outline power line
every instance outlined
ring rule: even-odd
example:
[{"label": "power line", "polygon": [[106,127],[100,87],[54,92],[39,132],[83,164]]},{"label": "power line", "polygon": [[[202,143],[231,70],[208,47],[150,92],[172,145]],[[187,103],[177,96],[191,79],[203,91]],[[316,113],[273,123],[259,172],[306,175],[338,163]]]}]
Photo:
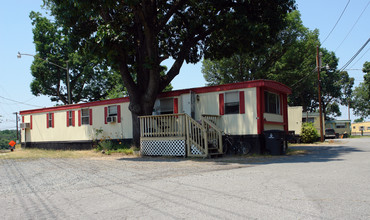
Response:
[{"label": "power line", "polygon": [[39,107],[42,108],[42,106],[39,106],[30,104],[23,102],[18,101],[6,98],[2,96],[0,96],[0,98],[2,98],[9,101],[15,102],[21,104],[35,107]]},{"label": "power line", "polygon": [[345,11],[350,2],[350,0],[349,0],[346,5],[337,21],[332,29],[322,43],[322,45],[323,45],[325,41],[326,41],[333,31],[337,25]]},{"label": "power line", "polygon": [[370,3],[370,1],[369,1],[366,6],[361,13],[354,24],[353,24],[351,28],[343,40],[340,44],[335,50],[335,52],[340,48],[343,43],[347,38],[352,31],[355,26],[365,11]]},{"label": "power line", "polygon": [[307,74],[302,78],[291,86],[291,88],[296,88],[294,86],[296,85],[303,80],[308,77],[308,76],[316,71],[317,67],[315,67],[312,71]]},{"label": "power line", "polygon": [[359,60],[361,60],[364,56],[370,49],[369,47],[362,56],[349,68],[355,67],[353,66],[357,64]]},{"label": "power line", "polygon": [[365,47],[369,42],[370,41],[370,37],[365,43],[356,53],[341,69],[338,71],[340,72],[342,71],[349,66],[352,61],[353,63],[353,61],[358,55]]}]

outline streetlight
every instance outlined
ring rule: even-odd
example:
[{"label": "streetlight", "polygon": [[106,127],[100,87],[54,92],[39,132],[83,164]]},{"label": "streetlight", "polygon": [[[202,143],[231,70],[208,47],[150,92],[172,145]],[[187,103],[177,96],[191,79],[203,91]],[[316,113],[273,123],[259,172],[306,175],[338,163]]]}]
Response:
[{"label": "streetlight", "polygon": [[62,69],[66,70],[66,78],[67,84],[66,82],[67,90],[68,100],[68,104],[71,104],[70,86],[69,83],[69,72],[68,61],[66,61],[66,67],[63,67],[59,65],[49,61],[46,59],[41,58],[39,57],[35,57],[35,55],[29,54],[25,54],[18,52],[17,57],[17,58],[21,58],[22,55],[31,56],[35,58],[37,58],[45,61],[49,63]]}]

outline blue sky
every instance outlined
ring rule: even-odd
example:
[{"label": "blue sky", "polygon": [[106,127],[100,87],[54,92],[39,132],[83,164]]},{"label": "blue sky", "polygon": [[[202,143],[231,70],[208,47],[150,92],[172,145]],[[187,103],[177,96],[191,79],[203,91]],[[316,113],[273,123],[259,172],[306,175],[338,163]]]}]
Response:
[{"label": "blue sky", "polygon": [[[32,26],[29,18],[29,14],[32,10],[46,13],[41,8],[42,0],[13,0],[3,2],[0,12],[0,63],[1,67],[0,72],[0,115],[3,115],[0,125],[0,129],[15,129],[15,117],[14,112],[41,107],[53,106],[49,98],[44,96],[38,97],[34,97],[30,91],[30,84],[32,80],[30,69],[33,58],[28,56],[24,56],[18,60],[16,56],[19,50],[22,53],[35,54],[35,50],[33,42]],[[322,46],[331,51],[335,51],[336,55],[339,59],[339,68],[341,68],[361,47],[370,37],[370,11],[369,0],[351,0],[341,19],[331,34],[327,38],[349,0],[309,0],[311,1],[298,0],[297,2],[299,12],[301,12],[303,24],[310,29],[319,29],[321,42],[326,39]],[[184,65],[179,74],[172,82],[174,89],[180,89],[204,86],[206,83],[201,72],[201,63],[194,65]],[[356,85],[363,81],[363,72],[361,71],[363,63],[370,60],[369,43],[357,57],[348,67],[350,76],[354,77]],[[338,119],[348,119],[347,110],[344,106],[341,110],[343,116]],[[362,16],[359,19],[359,15],[363,12]],[[358,18],[357,24],[353,26]],[[351,119],[355,118],[352,114]]]}]

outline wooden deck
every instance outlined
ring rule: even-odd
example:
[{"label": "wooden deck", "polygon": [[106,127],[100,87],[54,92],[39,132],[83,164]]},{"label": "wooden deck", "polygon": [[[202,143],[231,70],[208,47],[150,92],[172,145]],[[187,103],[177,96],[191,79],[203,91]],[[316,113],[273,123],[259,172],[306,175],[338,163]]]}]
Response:
[{"label": "wooden deck", "polygon": [[162,115],[140,116],[140,131],[141,141],[169,141],[184,140],[185,146],[186,156],[195,157],[208,157],[222,155],[223,150],[222,141],[222,132],[218,127],[220,116],[216,115],[203,115],[200,121],[196,121],[186,114],[170,114],[166,115]]}]

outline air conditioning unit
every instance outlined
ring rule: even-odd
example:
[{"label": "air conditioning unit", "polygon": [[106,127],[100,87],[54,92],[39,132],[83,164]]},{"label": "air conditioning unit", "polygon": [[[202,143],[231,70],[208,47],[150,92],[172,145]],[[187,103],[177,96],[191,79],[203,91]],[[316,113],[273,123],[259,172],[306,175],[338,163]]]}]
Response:
[{"label": "air conditioning unit", "polygon": [[30,123],[21,123],[20,126],[20,128],[25,129],[26,128],[30,128]]},{"label": "air conditioning unit", "polygon": [[107,122],[109,123],[116,122],[117,121],[117,117],[115,116],[111,116],[107,117]]}]

